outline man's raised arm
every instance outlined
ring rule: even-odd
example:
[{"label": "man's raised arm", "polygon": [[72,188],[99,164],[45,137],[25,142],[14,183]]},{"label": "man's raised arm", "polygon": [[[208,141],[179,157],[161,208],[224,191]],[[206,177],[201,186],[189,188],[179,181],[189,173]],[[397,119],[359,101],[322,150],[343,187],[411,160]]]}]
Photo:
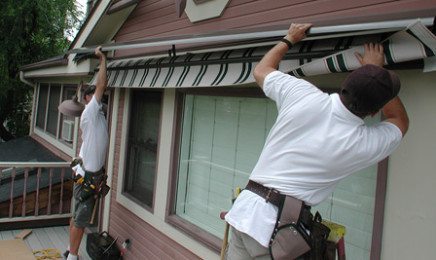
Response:
[{"label": "man's raised arm", "polygon": [[277,70],[280,62],[290,47],[300,41],[306,37],[306,31],[313,25],[308,23],[300,24],[292,23],[289,28],[287,35],[283,39],[283,40],[273,47],[261,60],[256,66],[253,73],[255,79],[258,85],[262,88],[265,77],[271,72]]},{"label": "man's raised arm", "polygon": [[100,65],[99,70],[97,75],[96,88],[94,95],[94,96],[98,102],[101,102],[101,100],[106,89],[108,81],[107,80],[107,62],[105,54],[101,52],[101,46],[100,46],[95,49],[95,55],[99,58],[100,62]]}]

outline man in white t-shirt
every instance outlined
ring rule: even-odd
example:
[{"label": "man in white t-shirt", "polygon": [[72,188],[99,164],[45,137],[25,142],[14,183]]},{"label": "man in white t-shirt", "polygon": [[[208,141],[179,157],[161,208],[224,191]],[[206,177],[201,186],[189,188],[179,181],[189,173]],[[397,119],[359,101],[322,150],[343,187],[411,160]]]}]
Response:
[{"label": "man in white t-shirt", "polygon": [[[291,24],[286,36],[264,56],[254,70],[254,77],[267,96],[276,102],[278,111],[277,119],[266,139],[265,144],[258,161],[250,175],[247,187],[238,197],[225,219],[232,227],[232,237],[228,247],[227,258],[231,260],[246,259],[270,259],[268,247],[276,222],[279,204],[269,200],[264,194],[251,191],[250,187],[262,190],[276,190],[282,195],[288,195],[303,201],[307,206],[316,205],[328,197],[340,180],[355,172],[378,162],[391,154],[398,146],[408,127],[408,116],[398,96],[400,85],[399,79],[394,73],[382,68],[384,61],[383,47],[378,44],[366,44],[364,55],[356,53],[356,57],[363,66],[352,72],[343,83],[339,94],[328,94],[321,91],[315,86],[308,82],[283,73],[276,70],[280,61],[292,45],[303,39],[311,24]],[[363,117],[375,115],[380,109],[383,113],[385,120],[373,126],[364,125]]]},{"label": "man in white t-shirt", "polygon": [[83,162],[72,168],[76,174],[76,178],[84,181],[74,184],[75,211],[70,222],[70,242],[68,250],[63,254],[69,260],[78,260],[78,252],[85,228],[89,225],[95,204],[96,198],[92,192],[86,193],[84,183],[92,178],[99,179],[105,174],[103,167],[105,162],[108,144],[108,129],[106,120],[103,109],[102,98],[107,86],[107,64],[106,57],[102,52],[100,47],[95,48],[95,55],[100,59],[100,66],[97,78],[96,85],[89,85],[84,89],[83,96],[83,100],[86,104],[80,119],[80,126],[82,133],[82,144],[80,150],[79,155]]}]

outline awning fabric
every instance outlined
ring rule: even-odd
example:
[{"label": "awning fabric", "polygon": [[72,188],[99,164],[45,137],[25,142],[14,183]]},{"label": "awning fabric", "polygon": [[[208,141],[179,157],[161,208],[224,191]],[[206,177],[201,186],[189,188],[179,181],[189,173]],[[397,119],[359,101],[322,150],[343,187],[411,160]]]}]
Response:
[{"label": "awning fabric", "polygon": [[[395,33],[386,39],[381,41],[385,54],[385,65],[391,65],[402,62],[422,59],[436,55],[436,36],[431,32],[419,21],[408,26],[406,30],[400,31]],[[360,64],[355,57],[355,52],[363,53],[364,45],[360,45],[334,54],[306,64],[288,71],[291,75],[302,77],[330,73],[351,71],[360,67]]]},{"label": "awning fabric", "polygon": [[[226,50],[221,51],[198,53],[190,53],[180,56],[156,58],[141,58],[118,60],[111,61],[108,65],[108,87],[143,88],[211,87],[250,84],[255,82],[251,71],[271,46],[258,47]],[[303,41],[292,48],[280,63],[279,70],[301,77],[337,72],[344,72],[354,70],[360,66],[354,55],[356,51],[363,53],[363,44],[369,42],[381,42],[384,46],[387,64],[393,64],[406,61],[417,60],[436,55],[436,37],[421,23],[417,21],[404,30],[393,33],[380,33],[357,36],[351,36],[311,41]],[[91,82],[95,84],[96,76]]]}]

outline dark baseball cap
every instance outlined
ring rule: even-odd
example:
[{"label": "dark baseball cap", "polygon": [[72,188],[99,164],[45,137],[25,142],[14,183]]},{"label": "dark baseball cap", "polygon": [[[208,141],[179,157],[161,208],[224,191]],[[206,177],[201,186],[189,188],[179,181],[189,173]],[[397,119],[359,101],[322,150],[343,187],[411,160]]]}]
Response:
[{"label": "dark baseball cap", "polygon": [[354,112],[365,113],[371,113],[376,112],[392,99],[398,95],[401,85],[399,77],[393,72],[375,65],[368,64],[357,69],[350,73],[343,83],[342,88],[342,93],[348,101],[350,107]]}]

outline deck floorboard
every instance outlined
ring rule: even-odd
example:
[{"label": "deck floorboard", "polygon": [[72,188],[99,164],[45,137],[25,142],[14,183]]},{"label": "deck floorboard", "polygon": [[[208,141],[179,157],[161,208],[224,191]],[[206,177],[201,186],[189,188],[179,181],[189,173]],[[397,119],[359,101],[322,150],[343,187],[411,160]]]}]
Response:
[{"label": "deck floorboard", "polygon": [[[52,227],[36,228],[32,229],[32,233],[27,236],[24,241],[27,245],[31,251],[38,250],[42,250],[46,249],[53,248],[57,249],[61,254],[65,251],[69,243],[69,226],[58,226],[56,227]],[[23,230],[15,230],[9,231],[0,231],[0,240],[9,240],[14,239],[14,236],[20,233]],[[80,259],[87,260],[91,260],[86,251],[86,234],[85,234],[80,247],[79,252]]]}]

